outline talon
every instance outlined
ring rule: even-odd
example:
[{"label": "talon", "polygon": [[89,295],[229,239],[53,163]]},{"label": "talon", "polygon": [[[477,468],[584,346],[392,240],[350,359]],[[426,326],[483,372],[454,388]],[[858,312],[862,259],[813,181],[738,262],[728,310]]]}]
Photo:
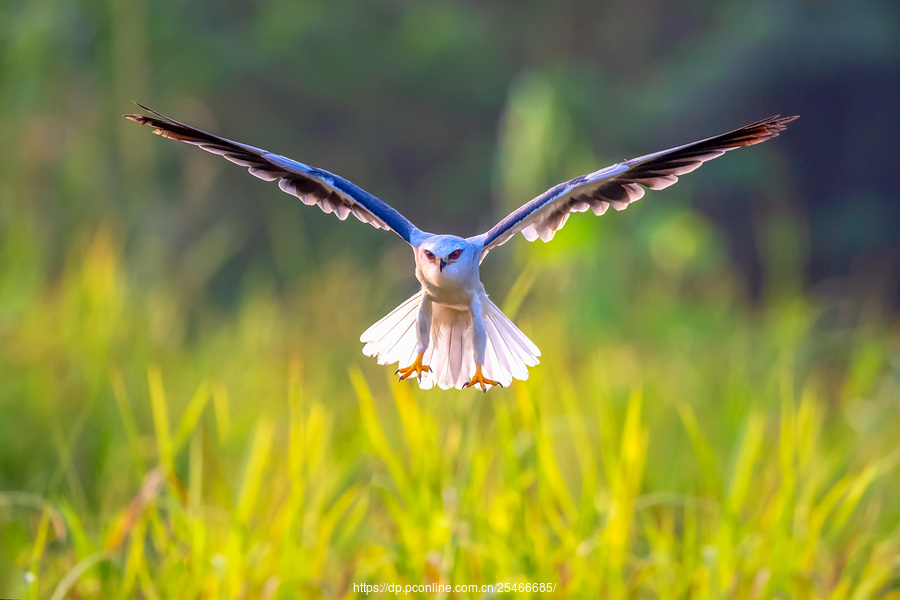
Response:
[{"label": "talon", "polygon": [[482,372],[482,365],[476,363],[476,370],[472,378],[463,385],[463,389],[480,384],[483,392],[487,392],[487,385],[503,387],[501,383],[500,385],[497,381],[485,378]]},{"label": "talon", "polygon": [[417,379],[421,380],[422,373],[431,371],[430,367],[422,364],[423,353],[418,353],[416,358],[412,365],[405,368],[398,368],[394,375],[400,375],[400,376],[398,381],[402,381],[414,373],[416,373]]}]

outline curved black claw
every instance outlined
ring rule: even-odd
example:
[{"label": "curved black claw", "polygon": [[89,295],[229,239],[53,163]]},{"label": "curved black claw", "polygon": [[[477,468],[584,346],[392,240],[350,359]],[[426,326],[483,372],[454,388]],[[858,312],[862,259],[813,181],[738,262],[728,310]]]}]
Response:
[{"label": "curved black claw", "polygon": [[482,365],[476,364],[476,371],[472,378],[463,385],[462,389],[475,386],[480,384],[483,392],[487,392],[487,385],[503,387],[498,381],[485,378],[482,372]]},{"label": "curved black claw", "polygon": [[405,368],[399,368],[395,371],[395,375],[400,375],[399,380],[397,381],[402,381],[408,378],[414,373],[416,373],[417,379],[421,381],[422,372],[430,372],[431,370],[429,366],[422,364],[423,354],[419,353],[413,363],[413,364]]}]

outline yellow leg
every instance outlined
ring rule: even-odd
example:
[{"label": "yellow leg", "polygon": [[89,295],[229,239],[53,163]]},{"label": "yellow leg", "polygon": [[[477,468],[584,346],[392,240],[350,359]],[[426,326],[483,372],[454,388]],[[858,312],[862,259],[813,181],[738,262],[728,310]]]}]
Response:
[{"label": "yellow leg", "polygon": [[415,372],[418,379],[421,379],[421,374],[424,372],[430,372],[431,370],[429,366],[422,364],[423,353],[418,353],[416,358],[412,365],[405,368],[398,369],[395,373],[400,375],[399,380],[400,382],[407,378]]},{"label": "yellow leg", "polygon": [[483,392],[486,392],[487,385],[504,387],[496,381],[484,377],[482,371],[482,365],[476,363],[476,371],[472,378],[464,384],[463,389],[480,384]]}]

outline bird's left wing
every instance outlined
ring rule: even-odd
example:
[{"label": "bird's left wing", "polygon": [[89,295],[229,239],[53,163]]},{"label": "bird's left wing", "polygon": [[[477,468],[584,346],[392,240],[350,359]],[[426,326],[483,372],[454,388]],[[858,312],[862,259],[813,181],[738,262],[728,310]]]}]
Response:
[{"label": "bird's left wing", "polygon": [[688,144],[621,162],[592,173],[574,178],[556,186],[514,211],[483,235],[482,258],[492,249],[507,241],[519,231],[530,241],[540,238],[547,243],[563,225],[571,212],[583,212],[590,208],[597,215],[603,215],[611,205],[615,210],[622,210],[645,194],[644,188],[659,190],[674,184],[680,176],[696,169],[703,163],[738,147],[753,145],[777,136],[795,116],[782,118],[775,116],[745,126],[730,132]]},{"label": "bird's left wing", "polygon": [[221,155],[229,161],[248,168],[251,174],[266,181],[279,180],[279,188],[285,192],[296,196],[307,205],[317,205],[326,213],[334,213],[341,221],[351,214],[361,221],[368,223],[377,228],[392,230],[413,246],[422,233],[410,221],[393,208],[348,180],[322,169],[312,167],[286,157],[211,134],[171,119],[138,103],[141,108],[156,116],[129,114],[124,118],[155,128],[155,133],[164,137],[190,143],[212,153]]}]

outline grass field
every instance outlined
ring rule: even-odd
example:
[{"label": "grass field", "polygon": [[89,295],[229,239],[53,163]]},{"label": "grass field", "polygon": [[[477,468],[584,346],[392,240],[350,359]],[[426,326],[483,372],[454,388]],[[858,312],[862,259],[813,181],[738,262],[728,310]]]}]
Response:
[{"label": "grass field", "polygon": [[[16,598],[356,598],[354,584],[553,584],[553,591],[521,594],[543,597],[677,598],[900,598],[900,403],[897,330],[876,311],[847,313],[821,304],[790,287],[791,269],[770,272],[765,297],[752,305],[731,275],[721,245],[699,216],[660,205],[614,225],[576,218],[553,245],[526,245],[491,258],[505,270],[486,268],[487,288],[543,350],[543,363],[509,390],[422,392],[360,354],[359,332],[404,298],[411,283],[389,275],[389,257],[371,271],[340,255],[282,288],[254,270],[234,291],[234,307],[217,306],[190,281],[162,277],[130,260],[114,225],[100,225],[70,250],[63,266],[52,270],[24,220],[0,239],[0,527],[0,596]],[[416,593],[417,597],[513,597],[513,592]]]},{"label": "grass field", "polygon": [[[411,591],[417,598],[900,599],[900,320],[860,298],[847,303],[803,288],[811,214],[790,218],[826,186],[836,210],[818,223],[836,258],[848,260],[886,240],[891,210],[873,211],[880,188],[819,176],[832,165],[873,181],[890,159],[891,59],[897,56],[894,5],[848,3],[557,3],[401,2],[346,5],[338,2],[170,3],[38,1],[0,3],[0,326],[0,598],[55,600],[357,598],[363,585],[392,585],[374,597],[405,597],[407,586],[451,585],[451,592]],[[177,118],[335,170],[442,229],[517,205],[552,184],[625,158],[690,141],[675,137],[696,128],[697,138],[784,110],[803,114],[782,138],[731,154],[619,214],[574,216],[550,245],[513,240],[486,260],[482,277],[493,299],[543,351],[542,363],[509,389],[423,392],[361,354],[360,333],[413,292],[412,259],[402,243],[357,222],[340,224],[210,155],[163,140],[119,117],[140,100]],[[762,288],[756,298],[727,259],[731,245],[691,206],[698,179],[708,177],[707,206],[753,205],[746,240],[759,240]]]}]

